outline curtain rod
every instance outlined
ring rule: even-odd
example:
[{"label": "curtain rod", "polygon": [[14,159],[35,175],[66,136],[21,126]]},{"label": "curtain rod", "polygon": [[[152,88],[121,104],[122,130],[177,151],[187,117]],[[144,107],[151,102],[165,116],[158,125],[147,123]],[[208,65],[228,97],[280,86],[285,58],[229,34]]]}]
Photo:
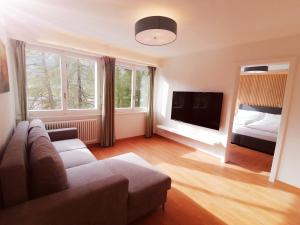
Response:
[{"label": "curtain rod", "polygon": [[134,64],[144,66],[153,66],[158,67],[158,63],[147,63],[130,59],[117,57],[115,56],[103,53],[100,53],[96,51],[92,51],[88,49],[76,48],[72,46],[58,45],[57,43],[43,42],[34,42],[26,41],[24,42],[30,45],[39,47],[52,48],[58,50],[65,51],[69,51],[73,53],[82,54],[83,54],[96,57],[108,56],[116,58],[117,61],[122,62]]}]

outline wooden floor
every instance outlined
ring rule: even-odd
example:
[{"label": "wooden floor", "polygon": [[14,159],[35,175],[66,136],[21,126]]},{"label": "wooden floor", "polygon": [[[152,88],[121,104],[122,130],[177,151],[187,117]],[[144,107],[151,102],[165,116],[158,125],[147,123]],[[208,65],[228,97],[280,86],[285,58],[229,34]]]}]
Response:
[{"label": "wooden floor", "polygon": [[239,159],[236,163],[223,164],[218,160],[206,154],[177,143],[158,136],[153,137],[155,138],[147,139],[141,137],[117,141],[114,147],[108,148],[92,147],[92,150],[98,159],[101,159],[128,152],[133,152],[145,159],[159,170],[169,175],[172,179],[172,187],[168,194],[168,198],[165,212],[158,210],[136,222],[135,225],[221,225],[223,224],[242,225],[296,225],[300,224],[300,190],[278,182],[274,184],[268,182],[267,175],[264,170],[256,166],[243,163],[243,153],[238,156],[234,156],[238,149],[233,149],[233,160]]},{"label": "wooden floor", "polygon": [[257,173],[266,174],[264,175],[269,176],[271,169],[272,164],[273,156],[268,154],[263,153],[233,144],[231,144],[229,150],[229,156],[228,160],[230,164],[231,163],[239,166]]}]

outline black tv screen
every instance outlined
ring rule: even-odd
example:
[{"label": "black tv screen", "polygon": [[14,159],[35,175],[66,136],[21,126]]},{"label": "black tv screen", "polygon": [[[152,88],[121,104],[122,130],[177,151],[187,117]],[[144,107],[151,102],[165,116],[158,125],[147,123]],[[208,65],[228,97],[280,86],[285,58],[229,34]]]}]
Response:
[{"label": "black tv screen", "polygon": [[222,105],[223,97],[223,93],[217,92],[182,92],[174,91],[173,94],[172,106],[171,119],[179,121],[204,127],[218,130],[220,125],[220,120]]}]

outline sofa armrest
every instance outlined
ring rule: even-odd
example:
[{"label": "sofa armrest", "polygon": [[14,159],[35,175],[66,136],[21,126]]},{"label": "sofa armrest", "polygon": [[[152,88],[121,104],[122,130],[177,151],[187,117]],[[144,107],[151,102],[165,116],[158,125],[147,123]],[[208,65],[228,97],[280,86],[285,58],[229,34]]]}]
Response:
[{"label": "sofa armrest", "polygon": [[62,129],[57,129],[47,130],[48,133],[50,137],[51,141],[58,141],[62,140],[78,138],[78,132],[77,128],[60,128]]},{"label": "sofa armrest", "polygon": [[28,201],[19,205],[9,208],[0,211],[0,224],[19,225],[31,225],[35,224],[44,225],[85,225],[89,224],[114,225],[125,225],[126,223],[128,190],[128,180],[120,175],[114,175],[107,178],[94,182],[88,184],[81,187],[72,188],[36,199]]}]

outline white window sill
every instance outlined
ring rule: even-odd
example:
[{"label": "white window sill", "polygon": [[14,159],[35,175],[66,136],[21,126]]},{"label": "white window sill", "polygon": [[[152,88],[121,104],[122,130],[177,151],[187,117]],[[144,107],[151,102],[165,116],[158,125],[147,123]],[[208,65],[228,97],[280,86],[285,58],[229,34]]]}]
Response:
[{"label": "white window sill", "polygon": [[116,115],[131,114],[143,114],[147,113],[147,110],[143,109],[137,109],[133,110],[129,109],[115,109],[115,113]]},{"label": "white window sill", "polygon": [[[66,120],[72,120],[90,118],[100,117],[101,116],[101,112],[99,110],[95,111],[87,110],[88,111],[80,110],[76,111],[70,111],[66,112],[58,111],[30,111],[29,114],[29,118],[31,119],[38,118],[46,121],[55,120],[53,121]],[[115,115],[145,114],[147,113],[146,109],[115,109]]]},{"label": "white window sill", "polygon": [[30,119],[39,118],[46,121],[51,120],[53,120],[52,119],[57,121],[60,120],[71,120],[88,118],[95,117],[99,117],[101,113],[100,112],[99,110],[79,110],[77,111],[70,111],[66,112],[60,111],[29,111],[29,117]]}]

